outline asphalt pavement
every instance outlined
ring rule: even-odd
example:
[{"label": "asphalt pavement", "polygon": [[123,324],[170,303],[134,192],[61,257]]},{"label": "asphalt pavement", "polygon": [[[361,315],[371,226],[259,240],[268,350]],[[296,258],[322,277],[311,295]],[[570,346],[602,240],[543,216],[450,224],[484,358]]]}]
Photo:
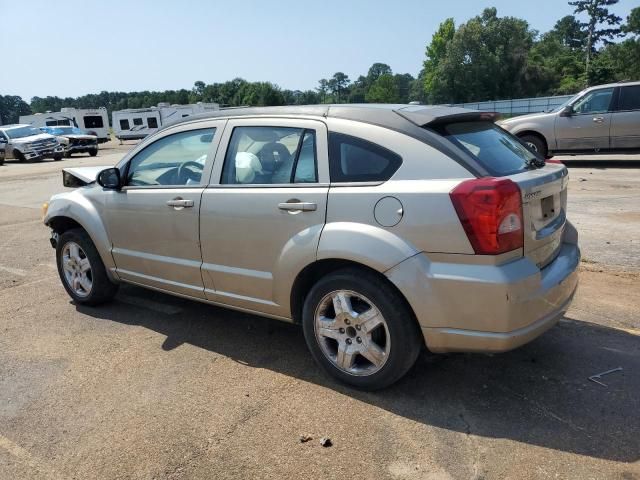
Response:
[{"label": "asphalt pavement", "polygon": [[[61,479],[150,478],[164,479],[331,478],[394,479],[640,479],[640,166],[631,158],[618,159],[624,166],[588,159],[570,158],[569,217],[578,226],[584,258],[581,268],[581,284],[574,304],[560,324],[530,344],[512,352],[498,355],[465,354],[435,355],[424,352],[406,378],[387,390],[366,394],[337,384],[322,374],[308,355],[301,330],[296,326],[189,301],[131,286],[123,286],[112,304],[95,308],[73,305],[59,282],[47,229],[40,221],[40,206],[51,194],[62,191],[60,168],[72,165],[114,165],[128,148],[110,144],[95,158],[81,157],[55,162],[17,164],[9,160],[0,170],[0,479]],[[623,369],[602,377],[604,386],[589,380],[589,376],[619,367]],[[320,446],[321,437],[330,437],[332,447]],[[300,435],[313,437],[301,443]]]}]

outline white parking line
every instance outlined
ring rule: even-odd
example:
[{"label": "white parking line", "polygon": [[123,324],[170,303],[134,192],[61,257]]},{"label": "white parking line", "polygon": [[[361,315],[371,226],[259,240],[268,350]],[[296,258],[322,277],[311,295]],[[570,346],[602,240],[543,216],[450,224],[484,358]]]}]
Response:
[{"label": "white parking line", "polygon": [[117,297],[118,300],[130,305],[151,310],[160,313],[168,315],[173,315],[182,312],[182,308],[175,306],[158,302],[140,297],[123,294],[119,294]]}]

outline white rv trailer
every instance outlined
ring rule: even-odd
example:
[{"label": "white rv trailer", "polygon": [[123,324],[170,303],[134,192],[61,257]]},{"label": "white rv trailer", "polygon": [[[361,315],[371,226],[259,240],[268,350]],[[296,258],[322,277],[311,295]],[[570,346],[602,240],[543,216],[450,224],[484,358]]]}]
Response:
[{"label": "white rv trailer", "polygon": [[163,126],[169,123],[191,115],[211,111],[219,110],[220,106],[216,103],[204,103],[200,102],[196,104],[182,105],[164,103],[160,103],[155,107],[136,109],[128,109],[112,112],[112,126],[115,136],[120,140],[128,140],[141,139],[153,133]]},{"label": "white rv trailer", "polygon": [[75,126],[85,130],[89,133],[98,137],[98,142],[102,143],[110,140],[107,108],[101,107],[94,109],[79,109],[68,107],[63,107],[60,112],[55,112],[37,113],[32,115],[20,116],[19,123],[29,124],[35,127],[56,126]]}]

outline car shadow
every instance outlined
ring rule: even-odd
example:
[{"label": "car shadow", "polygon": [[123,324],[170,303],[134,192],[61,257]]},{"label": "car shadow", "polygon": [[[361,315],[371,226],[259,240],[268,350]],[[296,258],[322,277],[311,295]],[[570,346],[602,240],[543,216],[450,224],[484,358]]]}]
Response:
[{"label": "car shadow", "polygon": [[[557,326],[535,341],[517,350],[499,355],[465,354],[434,355],[424,352],[407,376],[390,388],[377,392],[362,392],[334,382],[322,373],[308,354],[301,328],[290,324],[198,303],[127,285],[122,287],[114,302],[97,308],[75,306],[79,312],[99,319],[148,328],[166,337],[160,348],[169,351],[183,344],[190,344],[229,358],[247,366],[270,370],[329,388],[403,417],[423,424],[488,438],[505,438],[529,444],[592,457],[631,463],[640,459],[640,337],[629,332],[565,318]],[[589,376],[620,366],[624,370],[601,378],[606,387],[587,380]],[[143,306],[132,305],[131,298],[141,298]],[[149,301],[163,308],[148,309]]]},{"label": "car shadow", "polygon": [[578,160],[570,159],[563,159],[562,162],[567,168],[585,168],[606,169],[610,168],[621,169],[636,169],[640,168],[640,160],[599,160],[577,159]]}]

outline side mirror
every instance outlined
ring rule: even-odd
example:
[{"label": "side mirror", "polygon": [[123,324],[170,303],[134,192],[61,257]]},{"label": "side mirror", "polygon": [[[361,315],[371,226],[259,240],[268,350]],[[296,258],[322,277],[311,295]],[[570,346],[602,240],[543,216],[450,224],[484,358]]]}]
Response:
[{"label": "side mirror", "polygon": [[571,105],[567,105],[569,106],[566,106],[561,110],[560,115],[562,117],[569,117],[573,115],[574,111],[572,106]]},{"label": "side mirror", "polygon": [[100,172],[97,177],[97,183],[101,186],[106,189],[119,190],[121,187],[121,180],[120,173],[119,169],[115,168],[108,168]]},{"label": "side mirror", "polygon": [[6,138],[1,137],[0,138],[0,144],[5,144],[9,142],[5,139]]}]

